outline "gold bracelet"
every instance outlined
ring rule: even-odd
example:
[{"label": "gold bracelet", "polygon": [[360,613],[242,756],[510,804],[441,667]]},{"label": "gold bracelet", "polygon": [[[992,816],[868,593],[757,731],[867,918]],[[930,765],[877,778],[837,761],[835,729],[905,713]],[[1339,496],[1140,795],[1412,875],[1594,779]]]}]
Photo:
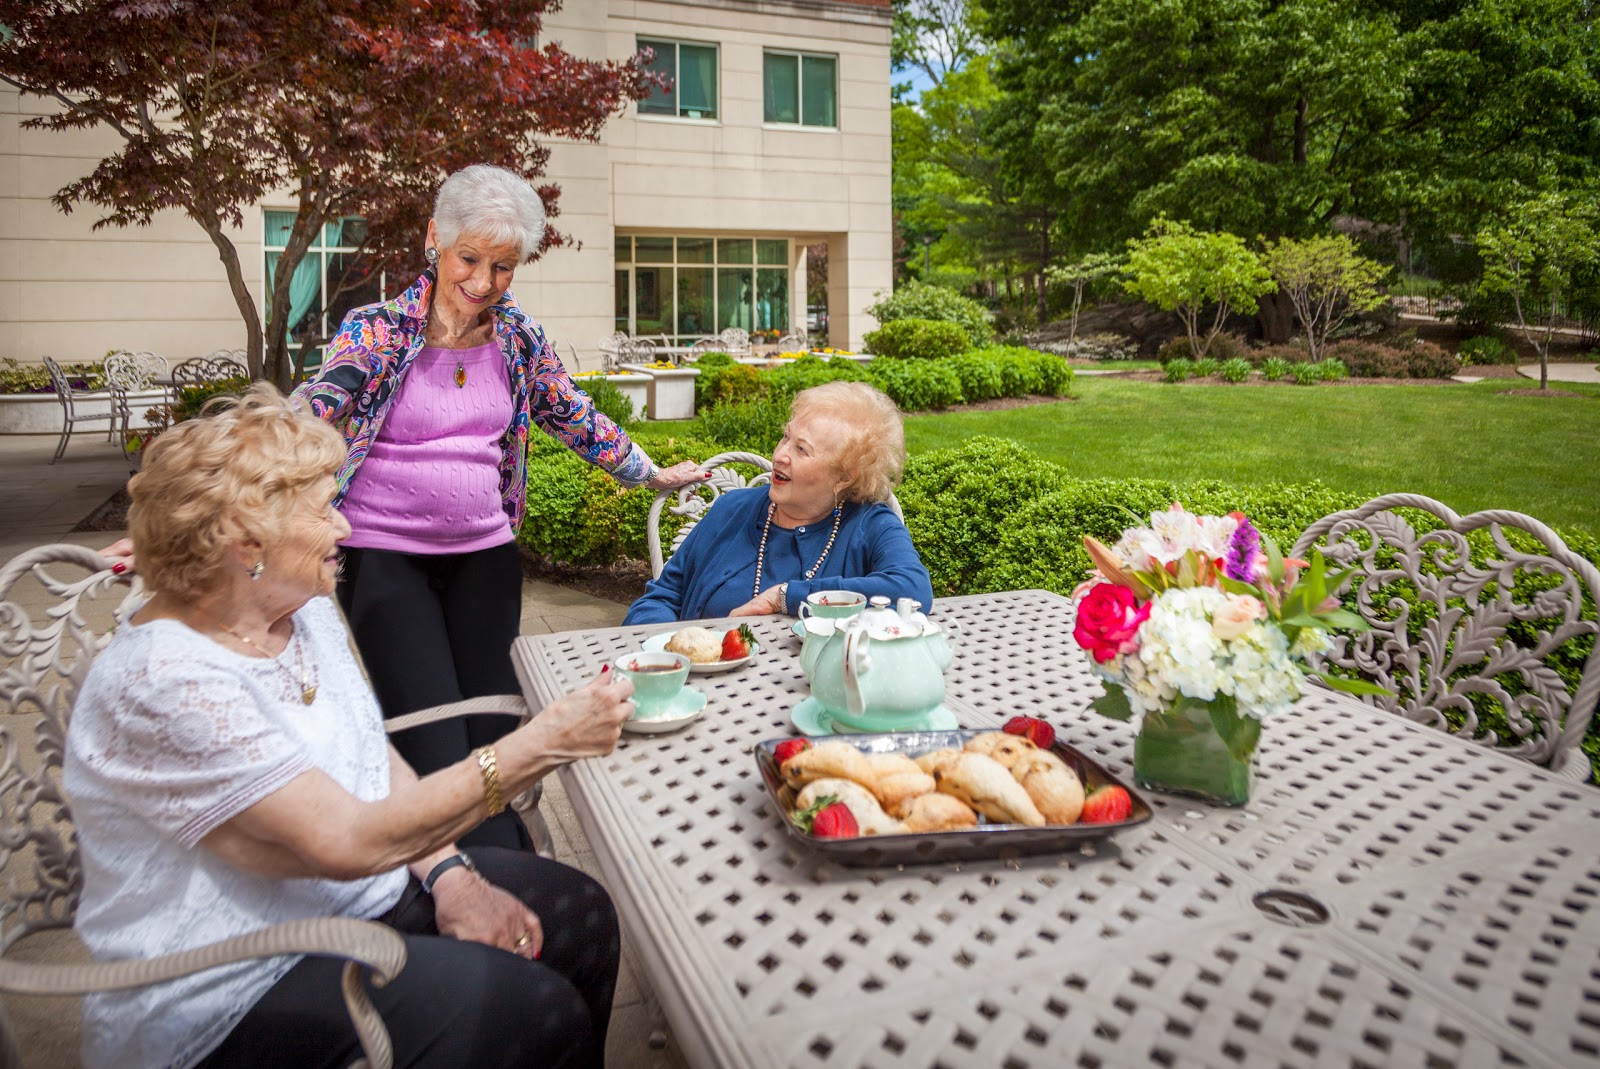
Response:
[{"label": "gold bracelet", "polygon": [[474,751],[480,771],[486,808],[489,816],[495,816],[506,808],[502,797],[496,753],[493,747],[483,747]]}]

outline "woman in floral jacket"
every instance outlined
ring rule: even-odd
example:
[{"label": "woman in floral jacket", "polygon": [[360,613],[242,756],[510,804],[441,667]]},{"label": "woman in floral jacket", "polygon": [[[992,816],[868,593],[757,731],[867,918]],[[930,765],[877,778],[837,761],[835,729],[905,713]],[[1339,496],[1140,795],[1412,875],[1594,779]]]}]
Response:
[{"label": "woman in floral jacket", "polygon": [[[465,698],[518,691],[508,650],[520,627],[522,574],[514,536],[525,514],[526,457],[534,424],[628,487],[674,488],[704,477],[691,462],[662,470],[574,384],[540,327],[507,292],[516,268],[536,254],[544,233],[543,203],[527,181],[504,169],[478,164],[451,175],[440,188],[426,237],[427,270],[409,289],[391,301],[353,310],[331,343],[321,372],[297,390],[317,415],[342,429],[348,448],[335,500],[354,531],[344,545],[339,597],[386,718]],[[399,734],[395,745],[420,776],[448,766],[516,726],[512,717],[486,716],[429,725]],[[509,809],[462,841],[494,845],[530,846],[526,830]]]}]

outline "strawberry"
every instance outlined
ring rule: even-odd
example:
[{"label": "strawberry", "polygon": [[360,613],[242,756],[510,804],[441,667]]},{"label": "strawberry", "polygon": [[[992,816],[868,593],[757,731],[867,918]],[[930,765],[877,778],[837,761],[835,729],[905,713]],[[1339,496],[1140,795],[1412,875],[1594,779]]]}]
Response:
[{"label": "strawberry", "polygon": [[798,812],[791,818],[797,827],[817,838],[853,838],[859,836],[859,826],[853,814],[846,805],[833,795],[827,795],[820,798],[808,809]]},{"label": "strawberry", "polygon": [[1124,787],[1113,785],[1105,785],[1096,789],[1088,795],[1083,805],[1079,818],[1080,823],[1117,823],[1128,819],[1131,814],[1131,799]]},{"label": "strawberry", "polygon": [[1024,737],[1041,749],[1049,749],[1055,741],[1055,732],[1053,727],[1039,718],[1024,716],[1016,716],[1007,721],[1002,728],[1004,732]]},{"label": "strawberry", "polygon": [[809,740],[803,738],[783,740],[773,749],[773,757],[776,763],[780,768],[791,758],[797,754],[811,747]]},{"label": "strawberry", "polygon": [[740,625],[737,629],[726,632],[722,643],[721,659],[725,661],[743,659],[751,655],[756,645],[754,636],[748,625]]}]

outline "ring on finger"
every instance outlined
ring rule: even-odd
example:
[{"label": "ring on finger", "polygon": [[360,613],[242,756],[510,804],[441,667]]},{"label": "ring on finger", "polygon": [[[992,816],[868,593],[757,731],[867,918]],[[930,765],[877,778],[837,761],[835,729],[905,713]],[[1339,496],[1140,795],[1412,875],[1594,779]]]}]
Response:
[{"label": "ring on finger", "polygon": [[531,937],[530,933],[525,930],[519,935],[514,945],[519,950],[529,944]]}]

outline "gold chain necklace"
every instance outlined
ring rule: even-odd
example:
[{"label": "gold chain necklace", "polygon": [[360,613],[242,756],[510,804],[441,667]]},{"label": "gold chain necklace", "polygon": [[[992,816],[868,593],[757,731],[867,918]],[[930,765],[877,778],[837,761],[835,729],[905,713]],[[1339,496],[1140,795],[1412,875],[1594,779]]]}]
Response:
[{"label": "gold chain necklace", "polygon": [[[314,702],[318,691],[319,681],[314,666],[310,675],[308,675],[299,636],[297,632],[290,641],[294,648],[296,665],[299,671],[299,683],[302,703],[308,706]],[[274,666],[289,674],[291,681],[295,678],[293,672],[251,639],[219,621],[218,625],[224,632],[260,653]]]},{"label": "gold chain necklace", "polygon": [[[769,503],[769,508],[758,550],[758,557],[756,565],[753,596],[760,595],[764,562],[764,554],[776,506]],[[843,506],[836,506],[833,511],[833,522],[829,537],[822,553],[810,570],[804,572],[804,578],[809,581],[817,574],[830,552],[840,527]]]}]

